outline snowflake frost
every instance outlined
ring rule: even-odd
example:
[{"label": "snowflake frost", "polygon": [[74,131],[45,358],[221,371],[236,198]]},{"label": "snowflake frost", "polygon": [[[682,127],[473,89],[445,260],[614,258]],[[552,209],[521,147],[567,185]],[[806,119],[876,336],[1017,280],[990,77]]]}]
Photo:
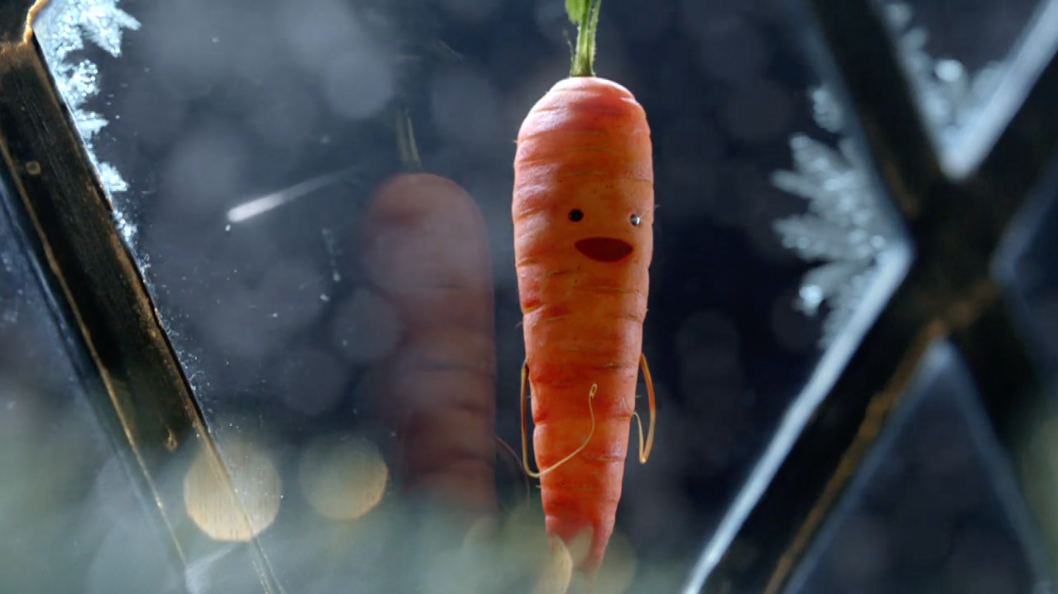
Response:
[{"label": "snowflake frost", "polygon": [[[816,315],[825,301],[830,313],[825,320],[820,346],[826,348],[843,329],[858,307],[877,270],[877,258],[896,238],[898,232],[881,208],[883,198],[866,176],[864,159],[847,137],[839,140],[837,150],[802,134],[795,134],[790,140],[795,171],[776,171],[771,178],[775,187],[808,200],[808,213],[778,220],[774,226],[786,248],[793,250],[805,261],[823,263],[806,274],[800,287],[797,307],[809,315]],[[810,91],[816,123],[822,128],[838,134],[844,127],[844,113],[827,88],[819,87]]]},{"label": "snowflake frost", "polygon": [[[87,153],[96,171],[107,197],[113,202],[112,194],[128,191],[128,185],[114,166],[97,159],[92,140],[109,123],[102,115],[85,109],[86,102],[99,93],[98,67],[89,60],[72,61],[70,55],[85,48],[86,40],[115,57],[120,56],[122,36],[124,29],[139,30],[140,22],[117,7],[117,0],[51,0],[41,11],[34,21],[34,31],[60,94],[70,111]],[[122,227],[122,235],[130,242],[135,229],[117,215]]]},{"label": "snowflake frost", "polygon": [[954,138],[981,109],[998,85],[1002,71],[1002,63],[993,61],[987,64],[976,74],[971,75],[961,62],[950,58],[934,59],[925,50],[928,34],[924,27],[911,25],[914,10],[904,2],[879,2],[878,3],[884,18],[896,38],[896,47],[911,85],[917,94],[925,119],[937,138],[946,144],[953,142]]},{"label": "snowflake frost", "polygon": [[[795,135],[790,139],[795,170],[773,173],[773,183],[782,190],[805,198],[809,205],[807,214],[779,220],[774,225],[785,247],[794,251],[805,261],[822,263],[804,276],[796,306],[809,315],[816,315],[824,302],[830,311],[825,321],[820,346],[827,347],[847,324],[859,306],[878,269],[878,258],[896,239],[899,231],[881,208],[885,199],[866,177],[863,158],[843,132],[845,115],[826,87],[819,87],[810,92],[814,107],[814,119],[820,128],[843,137],[834,148],[802,134]],[[943,144],[950,144],[983,106],[999,82],[1001,64],[994,61],[972,76],[961,63],[952,59],[935,60],[924,50],[928,37],[924,28],[911,26],[912,10],[904,1],[875,0],[896,39],[897,48],[912,87],[918,95],[925,120],[936,138]]]}]

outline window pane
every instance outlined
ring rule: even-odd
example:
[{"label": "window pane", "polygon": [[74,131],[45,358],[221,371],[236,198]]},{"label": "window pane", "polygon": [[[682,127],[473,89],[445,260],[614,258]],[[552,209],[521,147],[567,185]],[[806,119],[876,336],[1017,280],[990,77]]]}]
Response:
[{"label": "window pane", "polygon": [[[1050,47],[1058,41],[1051,30],[1058,4],[1047,0],[876,0],[880,15],[892,31],[896,49],[904,64],[909,79],[919,98],[922,112],[940,150],[944,164],[952,175],[964,176],[983,158],[1010,116],[1016,111],[1039,69],[1051,54],[1045,50],[1038,56],[1041,47]],[[1023,49],[1031,46],[1033,51],[1021,54]],[[1046,26],[1034,31],[1037,24]]]},{"label": "window pane", "polygon": [[[524,349],[514,264],[511,207],[513,140],[528,109],[568,68],[563,3],[440,2],[352,3],[335,0],[243,0],[127,3],[126,13],[98,0],[114,18],[78,23],[87,40],[120,38],[121,59],[93,53],[100,90],[66,101],[110,122],[91,137],[98,163],[110,163],[127,185],[107,183],[122,225],[206,417],[253,518],[250,533],[219,530],[189,503],[188,511],[203,533],[218,539],[247,540],[257,533],[283,587],[296,591],[326,580],[370,579],[393,588],[430,577],[381,563],[377,546],[341,566],[325,551],[355,549],[366,533],[400,551],[412,493],[449,494],[472,510],[520,505],[525,484],[502,447],[493,451],[492,434],[520,443],[517,402]],[[659,394],[658,442],[646,467],[629,460],[616,528],[639,560],[636,580],[679,584],[764,451],[778,461],[906,267],[904,238],[836,104],[802,59],[798,32],[767,2],[605,4],[600,23],[599,73],[628,85],[648,112],[654,141],[657,213],[645,347]],[[444,284],[443,266],[487,287],[477,304],[449,303],[480,326],[484,340],[418,333],[434,319],[391,296],[418,283]],[[423,367],[449,351],[472,348],[480,408],[497,415],[457,433],[446,419],[447,393],[423,377]],[[478,458],[497,459],[494,488],[491,469],[450,481],[422,478],[427,453],[470,434]],[[61,54],[67,6],[58,1],[47,8],[37,29],[54,74],[79,90],[69,56]],[[421,227],[377,214],[384,191],[393,205],[403,199]],[[417,186],[393,181],[416,163],[445,180]],[[495,355],[495,387],[486,381]]]},{"label": "window pane", "polygon": [[108,436],[89,405],[79,359],[88,355],[77,351],[57,323],[51,305],[17,236],[0,194],[0,477],[0,592],[86,592],[91,594],[154,592],[178,592],[178,575],[164,545],[165,535],[157,526],[129,474],[131,468],[114,447],[114,438]]},{"label": "window pane", "polygon": [[1035,540],[1024,531],[1027,514],[1006,461],[1000,451],[978,401],[971,379],[954,350],[945,344],[938,344],[926,355],[893,420],[884,431],[817,540],[788,590],[792,594],[931,592],[959,594],[1006,592],[1049,592],[1045,582],[1039,582],[1042,554]]},{"label": "window pane", "polygon": [[1011,294],[1014,313],[1026,341],[1031,345],[1038,364],[1045,375],[1053,377],[1058,367],[1058,266],[1053,257],[1056,244],[1055,235],[1058,231],[1058,203],[1055,199],[1055,189],[1058,184],[1058,167],[1053,169],[1041,183],[1034,196],[1029,199],[1009,229],[995,266],[997,274]]}]

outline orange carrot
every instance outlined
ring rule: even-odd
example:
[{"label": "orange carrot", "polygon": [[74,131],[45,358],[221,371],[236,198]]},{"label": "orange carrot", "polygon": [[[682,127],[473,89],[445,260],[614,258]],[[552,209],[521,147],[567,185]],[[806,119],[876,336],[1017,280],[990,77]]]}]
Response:
[{"label": "orange carrot", "polygon": [[514,165],[513,218],[515,233],[515,255],[526,352],[522,388],[523,458],[528,458],[523,398],[527,379],[531,389],[535,457],[540,473],[528,473],[540,477],[547,532],[569,543],[590,529],[590,547],[579,568],[591,576],[599,569],[614,526],[616,510],[621,495],[630,421],[634,415],[637,373],[641,366],[647,381],[651,418],[645,447],[640,423],[640,461],[645,463],[653,442],[654,416],[653,389],[642,348],[642,331],[646,312],[653,244],[654,199],[651,137],[644,110],[627,89],[617,83],[593,76],[592,59],[599,2],[570,0],[566,6],[579,28],[571,76],[557,83],[535,104],[521,125]]},{"label": "orange carrot", "polygon": [[367,279],[371,288],[394,305],[403,326],[403,337],[392,355],[383,363],[381,399],[386,422],[396,431],[402,451],[398,473],[407,488],[446,499],[474,515],[494,513],[496,507],[495,474],[495,381],[494,296],[487,230],[483,216],[471,196],[456,183],[435,175],[417,173],[396,175],[377,190],[364,221],[361,237]]}]

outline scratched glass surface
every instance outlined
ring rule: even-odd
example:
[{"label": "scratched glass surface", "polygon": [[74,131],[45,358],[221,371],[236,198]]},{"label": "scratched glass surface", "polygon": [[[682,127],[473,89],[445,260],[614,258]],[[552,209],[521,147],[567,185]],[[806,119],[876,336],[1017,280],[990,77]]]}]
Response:
[{"label": "scratched glass surface", "polygon": [[[970,166],[972,160],[984,156],[977,149],[961,154],[968,146],[981,143],[980,132],[974,133],[972,127],[981,122],[985,107],[1002,85],[1006,93],[1016,95],[1022,92],[1020,80],[1004,80],[1029,33],[1038,24],[1050,30],[1038,42],[1048,46],[1056,41],[1053,28],[1058,15],[1058,4],[1048,0],[875,0],[879,15],[891,32],[894,45],[917,97],[927,125],[952,170],[961,172]],[[998,131],[1021,102],[1015,99],[988,116]],[[1034,51],[1040,47],[1040,43],[1032,43]]]},{"label": "scratched glass surface", "polygon": [[70,592],[135,594],[144,592],[175,593],[179,576],[163,548],[162,534],[152,523],[145,502],[130,479],[129,471],[116,454],[115,444],[93,414],[77,360],[88,355],[67,341],[13,225],[0,195],[0,477],[0,592]]},{"label": "scratched glass surface", "polygon": [[[474,428],[492,486],[456,500],[456,505],[500,508],[524,546],[542,525],[537,497],[525,523],[526,480],[492,433],[517,448],[519,373],[524,355],[514,271],[511,207],[513,141],[529,107],[569,68],[562,0],[499,2],[495,0],[183,0],[54,0],[36,26],[41,46],[90,148],[124,236],[138,262],[208,423],[254,518],[252,534],[224,534],[213,515],[187,511],[205,534],[242,542],[258,536],[281,584],[290,591],[329,591],[354,577],[383,591],[446,582],[456,567],[435,551],[463,541],[466,527],[429,513],[416,494],[459,491],[460,477],[414,482],[402,469],[419,453],[402,446],[401,419],[444,395],[415,389],[414,366],[425,354],[406,347],[415,321],[381,296],[378,277],[397,284],[428,274],[432,265],[486,244],[490,258],[471,273],[489,284],[496,345],[470,362],[488,368],[494,351],[496,383],[484,392],[496,418]],[[629,86],[647,111],[654,143],[657,207],[650,301],[644,342],[657,389],[659,418],[654,454],[645,467],[630,457],[611,551],[612,579],[634,591],[680,584],[734,499],[752,500],[769,476],[749,472],[765,454],[773,468],[902,271],[899,231],[833,96],[808,67],[787,17],[773,0],[608,2],[602,6],[597,72]],[[414,233],[393,234],[388,252],[366,249],[364,239],[382,228],[367,213],[385,182],[420,167],[465,189],[472,203],[441,183],[414,191],[423,204],[454,200]],[[512,567],[533,557],[513,544],[484,566]],[[468,203],[481,211],[485,226],[474,226]],[[457,348],[442,337],[426,348]],[[414,551],[415,562],[389,552]],[[380,398],[393,383],[396,397]]]},{"label": "scratched glass surface", "polygon": [[789,594],[808,594],[924,592],[960,594],[1026,593],[1043,594],[1053,591],[1049,583],[1040,579],[1043,559],[1031,553],[1042,550],[1029,531],[1022,530],[1028,520],[1006,459],[1001,453],[979,401],[973,383],[957,353],[947,343],[938,343],[923,360],[912,384],[896,406],[894,424],[887,427],[852,480],[849,489],[785,592]]}]

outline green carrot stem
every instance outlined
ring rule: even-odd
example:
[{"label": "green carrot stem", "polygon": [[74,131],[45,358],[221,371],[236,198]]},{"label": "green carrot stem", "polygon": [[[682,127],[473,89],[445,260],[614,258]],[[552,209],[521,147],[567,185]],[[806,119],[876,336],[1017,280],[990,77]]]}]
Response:
[{"label": "green carrot stem", "polygon": [[577,25],[577,34],[575,47],[573,54],[570,76],[594,76],[594,61],[596,49],[596,32],[598,20],[600,0],[566,0],[566,11],[571,22]]}]

